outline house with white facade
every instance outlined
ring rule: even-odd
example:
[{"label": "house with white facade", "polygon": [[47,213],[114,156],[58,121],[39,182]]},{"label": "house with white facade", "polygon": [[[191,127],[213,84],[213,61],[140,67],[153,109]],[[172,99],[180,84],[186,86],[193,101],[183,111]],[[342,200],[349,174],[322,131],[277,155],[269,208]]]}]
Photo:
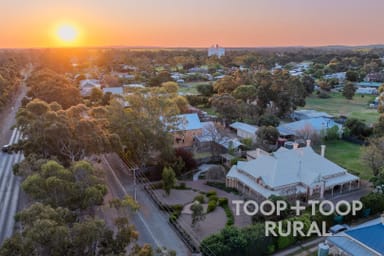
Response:
[{"label": "house with white facade", "polygon": [[322,150],[321,155],[317,154],[310,146],[310,142],[308,139],[306,147],[300,148],[296,145],[293,149],[289,149],[282,147],[271,155],[261,154],[254,159],[249,161],[240,161],[235,165],[232,166],[226,177],[226,187],[235,188],[244,193],[259,200],[263,200],[268,198],[272,195],[283,196],[302,196],[306,198],[313,197],[323,198],[327,191],[332,197],[337,193],[341,193],[359,188],[360,182],[360,178],[349,173],[343,168],[325,158],[325,146],[322,146]]}]

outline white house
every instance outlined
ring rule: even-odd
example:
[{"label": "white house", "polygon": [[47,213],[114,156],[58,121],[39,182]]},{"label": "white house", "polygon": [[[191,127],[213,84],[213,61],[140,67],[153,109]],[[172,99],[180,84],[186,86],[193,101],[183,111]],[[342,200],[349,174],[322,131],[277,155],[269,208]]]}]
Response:
[{"label": "white house", "polygon": [[264,200],[272,195],[285,196],[300,195],[317,197],[322,198],[327,190],[332,196],[336,193],[340,193],[354,189],[359,187],[360,178],[349,173],[343,168],[328,160],[324,156],[325,146],[322,146],[322,155],[317,154],[310,146],[310,141],[307,141],[307,146],[299,149],[297,145],[291,150],[282,147],[271,155],[261,154],[256,157],[256,159],[248,161],[240,161],[230,169],[226,177],[226,186],[235,188],[242,192],[261,200]]},{"label": "white house", "polygon": [[216,45],[212,45],[208,50],[208,57],[213,56],[217,56],[219,58],[225,55],[225,49],[220,47],[217,43]]}]

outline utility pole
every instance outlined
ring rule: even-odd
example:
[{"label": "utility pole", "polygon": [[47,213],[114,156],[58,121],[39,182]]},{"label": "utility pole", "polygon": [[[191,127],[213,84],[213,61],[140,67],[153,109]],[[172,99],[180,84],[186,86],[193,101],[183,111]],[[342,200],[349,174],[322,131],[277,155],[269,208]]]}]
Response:
[{"label": "utility pole", "polygon": [[137,197],[136,193],[137,195],[136,190],[136,169],[134,166],[133,170],[133,174],[134,186],[134,199],[137,203]]}]

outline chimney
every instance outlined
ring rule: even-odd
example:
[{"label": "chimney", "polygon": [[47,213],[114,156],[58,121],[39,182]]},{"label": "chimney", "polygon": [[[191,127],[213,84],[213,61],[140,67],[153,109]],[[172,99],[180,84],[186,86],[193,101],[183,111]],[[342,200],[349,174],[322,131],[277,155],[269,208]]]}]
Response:
[{"label": "chimney", "polygon": [[306,146],[309,147],[311,146],[311,140],[307,139],[309,140],[306,140]]},{"label": "chimney", "polygon": [[326,146],[325,145],[321,145],[321,156],[324,157],[325,157],[325,152]]},{"label": "chimney", "polygon": [[294,144],[293,142],[293,149],[298,149],[299,145],[299,144],[295,142]]},{"label": "chimney", "polygon": [[260,148],[257,148],[256,151],[256,157],[257,159],[260,155]]}]

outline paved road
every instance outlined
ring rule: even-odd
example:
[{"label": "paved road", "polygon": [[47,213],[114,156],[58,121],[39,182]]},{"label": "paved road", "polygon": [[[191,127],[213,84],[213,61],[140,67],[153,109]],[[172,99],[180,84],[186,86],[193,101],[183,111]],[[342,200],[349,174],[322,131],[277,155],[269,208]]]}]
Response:
[{"label": "paved road", "polygon": [[[0,246],[4,240],[12,235],[15,223],[14,216],[20,206],[19,204],[20,190],[20,178],[13,175],[12,171],[13,165],[23,159],[22,153],[7,154],[7,153],[0,152]],[[24,74],[24,78],[21,82],[21,86],[17,92],[15,92],[16,96],[11,103],[3,109],[0,115],[0,145],[16,143],[20,138],[21,134],[15,129],[11,129],[15,122],[16,113],[21,104],[22,98],[26,95],[27,89],[25,85],[25,81],[30,74],[30,70],[26,70]]]},{"label": "paved road", "polygon": [[[129,218],[139,233],[139,244],[149,243],[154,248],[160,248],[165,247],[168,249],[176,251],[177,255],[184,256],[191,255],[191,253],[172,228],[168,222],[168,217],[162,213],[149,197],[143,189],[141,185],[137,185],[137,200],[140,205],[140,210],[136,213],[131,213]],[[122,197],[127,194],[133,196],[132,173],[124,172],[123,168],[116,168],[116,164],[122,166],[124,163],[116,163],[121,161],[118,157],[110,155],[106,157],[102,157],[102,159],[108,169],[107,174],[107,180],[110,191],[117,197],[123,198]]]},{"label": "paved road", "polygon": [[[19,196],[20,190],[20,177],[13,176],[12,168],[14,164],[22,160],[23,156],[21,152],[12,154],[5,153],[1,152],[0,155],[0,228],[0,244],[2,244],[4,240],[12,235],[15,223],[14,216],[17,210]],[[11,137],[9,141],[9,144],[17,143],[21,136],[20,132],[14,129]]]}]

